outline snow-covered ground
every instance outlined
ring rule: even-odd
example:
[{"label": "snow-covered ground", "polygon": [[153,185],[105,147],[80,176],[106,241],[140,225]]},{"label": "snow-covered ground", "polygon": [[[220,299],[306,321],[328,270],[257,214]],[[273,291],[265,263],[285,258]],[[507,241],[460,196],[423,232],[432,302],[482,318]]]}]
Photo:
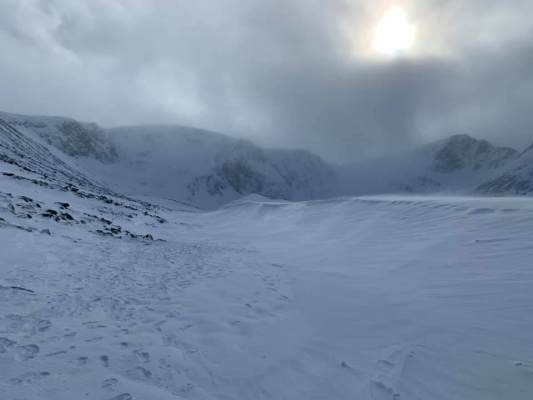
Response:
[{"label": "snow-covered ground", "polygon": [[[50,189],[0,174],[0,347],[0,399],[17,400],[52,399],[124,400],[203,399],[317,399],[426,400],[432,399],[523,400],[533,398],[533,244],[533,201],[525,199],[428,198],[422,197],[372,197],[296,203],[253,197],[212,212],[185,212],[159,207],[145,209],[124,199],[101,200]],[[56,221],[41,215],[48,207],[71,216]],[[102,218],[121,228],[121,233],[112,234],[102,228]],[[69,204],[64,210],[56,202]]]}]

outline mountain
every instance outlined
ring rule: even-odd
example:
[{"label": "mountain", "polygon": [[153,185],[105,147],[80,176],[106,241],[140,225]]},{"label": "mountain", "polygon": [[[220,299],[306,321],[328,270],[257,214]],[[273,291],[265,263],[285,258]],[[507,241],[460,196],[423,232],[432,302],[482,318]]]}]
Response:
[{"label": "mountain", "polygon": [[103,164],[84,164],[91,170],[99,169],[102,177],[114,187],[125,192],[177,199],[195,204],[207,209],[213,208],[246,195],[256,193],[291,200],[322,198],[330,195],[329,188],[336,178],[334,170],[317,156],[305,151],[297,151],[262,149],[247,140],[238,140],[222,134],[178,126],[149,126],[111,129],[108,133],[119,158],[110,169]]},{"label": "mountain", "polygon": [[0,118],[3,122],[18,130],[23,130],[32,132],[44,140],[47,144],[55,147],[67,155],[75,158],[84,157],[90,157],[105,163],[110,163],[116,160],[116,153],[112,144],[110,143],[104,130],[94,123],[81,123],[72,119],[60,117],[47,117],[25,116],[0,112]]},{"label": "mountain", "polygon": [[18,167],[21,171],[38,176],[43,179],[42,185],[53,185],[59,187],[65,187],[75,185],[89,188],[96,193],[111,193],[111,191],[99,183],[95,180],[90,178],[68,163],[61,155],[55,154],[45,145],[36,140],[27,132],[27,128],[13,123],[10,119],[4,118],[4,115],[0,114],[0,161]]},{"label": "mountain", "polygon": [[[0,117],[6,127],[15,130],[27,140],[32,139],[57,158],[67,156],[70,170],[81,171],[81,175],[91,176],[103,186],[119,193],[144,198],[150,197],[165,198],[194,204],[206,209],[211,209],[250,194],[258,194],[290,200],[299,200],[323,198],[333,195],[332,187],[336,187],[336,174],[335,169],[317,156],[306,151],[292,150],[261,149],[249,141],[237,139],[218,133],[178,126],[149,126],[103,129],[94,124],[81,123],[71,119],[55,117],[35,117],[1,113]],[[43,164],[53,165],[49,160]]]},{"label": "mountain", "polygon": [[467,169],[478,171],[483,169],[488,170],[496,170],[504,166],[511,160],[517,157],[518,154],[516,150],[505,147],[495,147],[485,140],[477,140],[467,135],[455,135],[446,140],[431,144],[423,149],[433,155],[434,164],[432,169],[436,172],[447,173]]},{"label": "mountain", "polygon": [[433,192],[455,194],[464,194],[468,193],[485,181],[500,174],[503,168],[518,157],[517,151],[509,148],[495,147],[485,140],[478,140],[466,135],[456,135],[449,138],[428,144],[414,150],[390,155],[342,167],[343,180],[350,183],[349,193],[354,194],[421,193]]},{"label": "mountain", "polygon": [[512,163],[507,166],[504,173],[499,176],[484,183],[477,188],[473,193],[484,195],[533,195],[533,145],[527,149]]},{"label": "mountain", "polygon": [[510,148],[493,146],[485,140],[478,140],[466,135],[457,135],[408,151],[348,165],[334,165],[307,151],[295,150],[263,149],[246,140],[237,139],[218,133],[181,126],[145,126],[105,129],[96,125],[59,117],[37,117],[0,113],[0,128],[2,132],[0,156],[6,160],[67,182],[88,185],[103,193],[118,193],[134,198],[168,204],[172,201],[193,205],[206,209],[212,209],[251,194],[258,194],[274,198],[295,201],[354,195],[417,193],[466,194],[533,194],[533,152],[532,147],[522,154]]}]

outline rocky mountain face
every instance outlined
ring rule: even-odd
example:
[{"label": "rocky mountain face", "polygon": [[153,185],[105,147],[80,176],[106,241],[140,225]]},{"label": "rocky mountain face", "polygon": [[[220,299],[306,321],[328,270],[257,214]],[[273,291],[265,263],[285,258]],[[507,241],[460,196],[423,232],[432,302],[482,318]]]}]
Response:
[{"label": "rocky mountain face", "polygon": [[288,200],[298,200],[323,198],[333,195],[331,188],[336,184],[336,172],[330,165],[309,152],[261,149],[248,140],[238,140],[219,133],[177,126],[129,127],[105,130],[94,124],[80,123],[71,119],[55,117],[37,117],[0,113],[2,154],[4,159],[48,176],[61,175],[62,181],[95,186],[100,190],[129,195],[167,198],[211,209],[246,195],[255,193]]},{"label": "rocky mountain face", "polygon": [[512,163],[510,163],[503,174],[480,185],[475,191],[476,194],[485,195],[520,195],[522,196],[533,195],[533,145],[527,149]]},{"label": "rocky mountain face", "polygon": [[503,167],[511,160],[515,159],[519,154],[515,149],[507,148],[495,147],[485,140],[477,140],[467,135],[455,135],[444,141],[428,146],[427,150],[433,153],[434,164],[432,168],[435,172],[446,173],[450,173],[460,170],[469,169],[476,171],[483,169],[490,170],[495,170]]},{"label": "rocky mountain face", "polygon": [[59,157],[55,155],[45,146],[34,140],[18,126],[7,121],[0,115],[0,160],[7,164],[18,167],[25,172],[34,174],[43,178],[42,183],[48,185],[52,184],[61,187],[65,187],[75,185],[86,187],[97,193],[110,193],[109,189],[88,177]]},{"label": "rocky mountain face", "polygon": [[250,141],[234,139],[221,134],[183,127],[154,126],[149,127],[122,128],[110,130],[110,137],[116,147],[119,159],[116,163],[114,182],[121,181],[125,191],[137,185],[128,178],[128,171],[135,171],[137,182],[141,182],[143,187],[138,190],[199,205],[205,208],[212,208],[246,195],[255,193],[290,200],[297,200],[323,198],[332,195],[331,189],[336,183],[336,174],[333,168],[317,156],[305,151],[294,151],[263,149],[256,146]]},{"label": "rocky mountain face", "polygon": [[116,154],[113,144],[109,141],[106,132],[95,124],[81,123],[71,119],[59,117],[46,117],[24,116],[0,112],[0,118],[6,124],[16,129],[30,131],[34,133],[41,138],[49,145],[51,145],[66,154],[74,158],[85,157],[90,157],[103,162],[110,163],[116,160]]},{"label": "rocky mountain face", "polygon": [[517,158],[518,154],[514,149],[494,147],[485,140],[478,140],[466,135],[456,135],[443,140],[431,143],[414,150],[382,157],[358,163],[342,168],[343,181],[348,182],[350,193],[359,195],[370,194],[407,193],[429,193],[468,194],[475,188],[487,180],[499,175],[507,165]]},{"label": "rocky mountain face", "polygon": [[467,135],[457,135],[411,151],[344,166],[335,166],[306,151],[263,149],[246,140],[235,139],[219,133],[179,126],[149,126],[103,129],[94,124],[81,123],[67,118],[22,116],[0,112],[0,160],[75,184],[91,185],[98,191],[133,196],[166,198],[210,209],[250,194],[258,194],[288,200],[301,200],[318,199],[336,196],[403,193],[487,194],[492,195],[533,194],[533,146],[521,155],[513,149],[493,146],[485,140],[477,140]]}]

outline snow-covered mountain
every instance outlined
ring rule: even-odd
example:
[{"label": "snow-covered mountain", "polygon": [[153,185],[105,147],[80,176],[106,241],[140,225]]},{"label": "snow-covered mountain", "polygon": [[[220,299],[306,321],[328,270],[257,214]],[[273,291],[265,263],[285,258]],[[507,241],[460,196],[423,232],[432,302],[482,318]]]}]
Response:
[{"label": "snow-covered mountain", "polygon": [[82,157],[89,157],[107,163],[113,162],[116,158],[116,153],[104,130],[94,123],[81,123],[72,119],[60,117],[48,117],[26,116],[0,112],[0,118],[3,122],[18,130],[30,131],[36,134],[48,144],[53,146],[69,156],[77,158]]},{"label": "snow-covered mountain", "polygon": [[499,176],[484,183],[475,190],[475,194],[492,195],[533,195],[533,145],[527,149],[514,161],[506,166],[504,173]]},{"label": "snow-covered mountain", "polygon": [[521,155],[513,149],[493,146],[485,140],[478,140],[466,135],[458,135],[426,145],[414,150],[343,166],[335,166],[306,151],[263,149],[246,140],[236,139],[219,133],[179,126],[149,126],[102,129],[95,124],[81,123],[68,118],[52,117],[37,117],[0,113],[0,121],[3,131],[2,141],[4,150],[2,156],[29,168],[28,163],[50,175],[62,174],[64,179],[84,180],[104,190],[144,199],[167,199],[195,205],[205,209],[213,209],[247,195],[256,194],[288,200],[307,200],[350,195],[418,193],[479,194],[533,194],[531,148]]},{"label": "snow-covered mountain", "polygon": [[[408,153],[366,163],[368,170],[335,168],[309,153],[259,149],[251,143],[208,132],[172,127],[104,129],[62,129],[64,118],[26,124],[11,115],[0,117],[0,371],[0,399],[61,400],[83,398],[99,400],[316,399],[528,399],[533,391],[532,287],[531,248],[528,234],[533,228],[533,203],[531,199],[387,195],[295,202],[243,194],[268,190],[281,196],[322,196],[322,190],[343,193],[372,184],[385,191],[442,191],[455,185],[466,189],[485,176],[521,173],[526,181],[533,149],[520,154],[465,137],[454,137]],[[210,213],[156,196],[165,193],[215,203],[240,198]],[[120,193],[127,193],[147,194],[134,199]],[[89,143],[76,151],[76,141]]]},{"label": "snow-covered mountain", "polygon": [[[305,151],[296,151],[261,149],[249,141],[235,139],[222,134],[179,126],[162,126],[128,127],[105,130],[94,124],[81,123],[68,118],[54,117],[37,117],[0,113],[0,120],[6,130],[17,131],[18,137],[10,137],[11,148],[16,148],[20,142],[20,157],[25,153],[23,142],[30,141],[48,154],[40,160],[48,172],[54,171],[56,164],[59,171],[66,171],[79,177],[89,175],[104,186],[117,192],[133,196],[165,198],[193,203],[207,209],[214,208],[249,194],[258,193],[268,196],[292,200],[300,200],[329,197],[333,194],[331,189],[336,183],[336,176],[333,168],[317,156]],[[72,162],[65,163],[65,158]]]},{"label": "snow-covered mountain", "polygon": [[435,193],[466,194],[487,180],[499,175],[507,165],[517,158],[518,154],[516,150],[510,148],[494,147],[485,140],[478,140],[466,135],[456,135],[449,138],[431,143],[414,150],[390,155],[342,167],[343,181],[349,182],[348,193],[361,195],[368,194],[405,193]]},{"label": "snow-covered mountain", "polygon": [[111,193],[108,189],[93,179],[91,179],[68,163],[60,154],[55,154],[45,145],[28,133],[26,128],[22,128],[5,118],[0,113],[0,161],[18,167],[23,171],[34,174],[42,178],[42,185],[54,185],[60,187],[64,187],[76,185],[88,188],[97,193]]},{"label": "snow-covered mountain", "polygon": [[118,159],[111,170],[103,165],[87,164],[87,168],[97,169],[102,166],[101,172],[111,184],[124,191],[140,194],[147,194],[186,201],[199,205],[204,208],[212,208],[249,194],[257,193],[272,197],[294,200],[321,198],[331,195],[330,189],[336,178],[334,170],[317,156],[305,151],[296,151],[261,149],[249,141],[235,139],[222,134],[201,130],[177,126],[155,126],[151,127],[133,127],[112,129],[107,132],[117,151]]}]

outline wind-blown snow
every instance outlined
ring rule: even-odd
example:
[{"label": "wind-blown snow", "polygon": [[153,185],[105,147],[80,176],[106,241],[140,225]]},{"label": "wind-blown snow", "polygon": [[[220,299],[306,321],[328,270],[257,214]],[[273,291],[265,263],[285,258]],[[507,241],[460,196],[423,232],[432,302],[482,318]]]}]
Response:
[{"label": "wind-blown snow", "polygon": [[[64,133],[64,119],[0,115],[0,399],[19,400],[65,399],[114,400],[227,399],[509,400],[530,399],[533,392],[533,281],[531,233],[533,229],[533,202],[527,198],[490,198],[395,195],[295,202],[286,199],[322,197],[341,183],[346,176],[354,178],[353,188],[379,191],[470,190],[487,178],[485,190],[504,194],[529,187],[531,151],[521,154],[464,136],[454,137],[407,154],[365,164],[365,169],[337,171],[311,153],[260,150],[251,143],[208,132],[185,131],[165,141],[167,126],[153,136],[129,127],[118,140],[113,133],[82,123]],[[210,213],[178,200],[184,198],[205,206],[225,205]]]},{"label": "wind-blown snow", "polygon": [[[529,233],[533,228],[533,206],[530,201],[513,199],[395,197],[351,198],[327,201],[295,203],[251,197],[212,213],[189,213],[160,208],[149,210],[168,222],[159,224],[136,203],[109,204],[0,175],[0,202],[2,261],[0,268],[0,399],[61,399],[83,398],[103,400],[212,399],[527,399],[533,392],[533,319],[533,270],[529,267],[533,252]],[[94,233],[102,215],[122,229],[166,240],[157,242]],[[22,218],[25,212],[31,213],[36,202],[62,212],[56,202],[68,202],[73,221],[54,221],[34,213],[32,219]],[[39,232],[49,228],[51,235]]]}]

